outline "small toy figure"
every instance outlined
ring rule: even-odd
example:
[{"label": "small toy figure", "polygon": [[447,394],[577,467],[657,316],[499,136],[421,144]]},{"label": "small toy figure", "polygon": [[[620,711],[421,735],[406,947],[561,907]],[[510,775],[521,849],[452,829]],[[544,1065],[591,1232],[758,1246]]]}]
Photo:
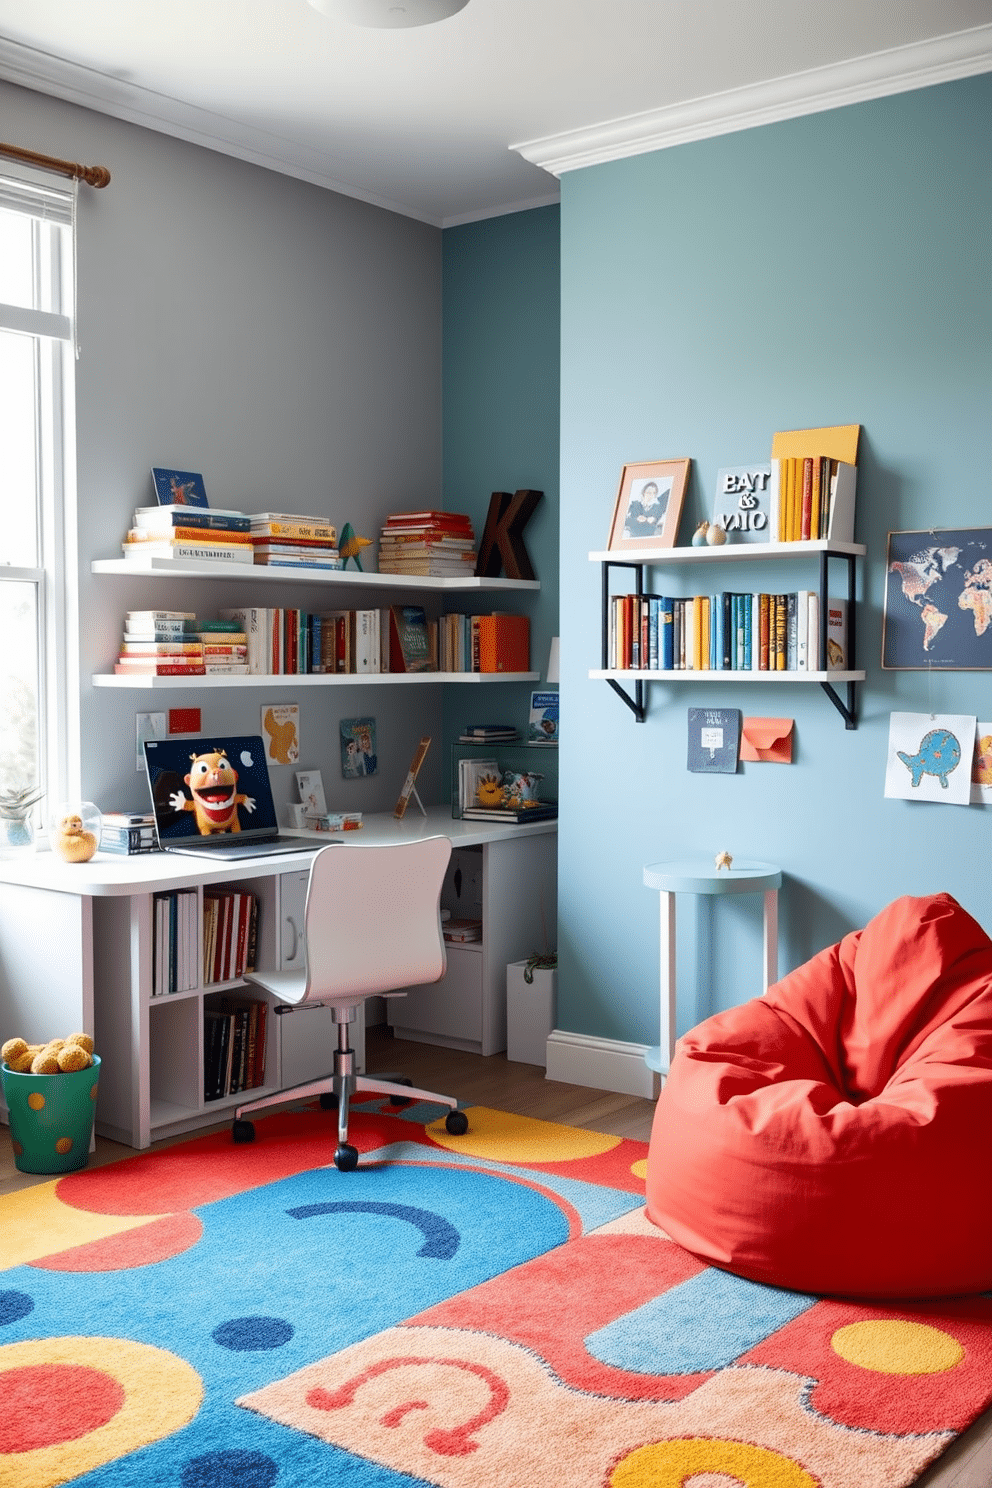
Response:
[{"label": "small toy figure", "polygon": [[715,855],[715,866],[718,872],[721,868],[725,868],[730,871],[732,864],[732,856],[728,851],[724,850]]},{"label": "small toy figure", "polygon": [[198,828],[201,835],[241,832],[238,807],[243,806],[248,813],[254,810],[256,800],[236,791],[238,775],[223,752],[210,752],[199,755],[191,755],[191,772],[184,777],[193,798],[188,800],[180,790],[170,795],[170,806],[175,812],[191,811],[195,813]]},{"label": "small toy figure", "polygon": [[343,560],[343,568],[347,568],[348,560],[353,559],[358,570],[363,571],[360,555],[361,550],[365,547],[372,545],[372,541],[356,534],[351,524],[346,522],[343,526],[338,544],[338,551]]},{"label": "small toy figure", "polygon": [[79,863],[89,861],[97,851],[98,842],[96,833],[85,830],[82,817],[76,814],[67,814],[60,819],[52,838],[52,847],[66,862]]}]

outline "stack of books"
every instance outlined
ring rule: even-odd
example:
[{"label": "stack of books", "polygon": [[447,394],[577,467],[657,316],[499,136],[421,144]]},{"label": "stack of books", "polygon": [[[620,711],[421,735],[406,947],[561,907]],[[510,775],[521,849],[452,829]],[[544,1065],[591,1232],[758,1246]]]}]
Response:
[{"label": "stack of books", "polygon": [[264,1082],[267,1003],[262,999],[224,997],[218,1006],[204,1009],[204,1100],[215,1100],[245,1090],[259,1088]]},{"label": "stack of books", "polygon": [[202,641],[186,628],[196,619],[194,612],[158,611],[130,611],[126,613],[120,654],[114,668],[115,673],[122,675],[192,676],[205,675]]},{"label": "stack of books", "polygon": [[482,941],[482,920],[469,918],[449,919],[442,923],[442,931],[444,940],[451,944],[467,944]]},{"label": "stack of books", "polygon": [[153,813],[113,811],[102,813],[100,850],[122,856],[157,851],[159,847]]},{"label": "stack of books", "polygon": [[484,744],[488,742],[505,741],[513,741],[518,739],[519,733],[515,726],[507,724],[468,724],[464,728],[462,733],[459,737],[459,742]]},{"label": "stack of books", "polygon": [[119,675],[194,676],[225,674],[243,675],[248,673],[247,636],[239,625],[229,620],[198,620],[193,612],[139,611],[126,613],[120,652],[114,670]]},{"label": "stack of books", "polygon": [[244,513],[178,504],[136,508],[133,522],[122,545],[124,558],[139,564],[151,559],[163,558],[180,562],[227,562],[250,564],[254,561],[249,519]]},{"label": "stack of books", "polygon": [[323,517],[265,512],[252,515],[250,519],[250,536],[255,564],[270,566],[329,569],[339,569],[344,565],[337,548],[338,538],[336,528]]},{"label": "stack of books", "polygon": [[195,619],[189,623],[189,632],[202,643],[204,671],[206,675],[226,674],[247,675],[248,669],[247,635],[239,622],[224,618],[212,619]]},{"label": "stack of books", "polygon": [[379,572],[422,576],[457,577],[474,576],[477,556],[471,519],[466,515],[437,511],[396,513],[388,517],[380,532]]}]

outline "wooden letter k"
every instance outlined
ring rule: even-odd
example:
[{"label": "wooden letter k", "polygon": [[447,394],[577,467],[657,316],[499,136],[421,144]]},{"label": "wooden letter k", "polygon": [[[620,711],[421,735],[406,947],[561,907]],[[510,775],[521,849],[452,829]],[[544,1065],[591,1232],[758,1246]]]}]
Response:
[{"label": "wooden letter k", "polygon": [[506,492],[496,492],[492,494],[485,527],[480,544],[475,574],[480,577],[499,577],[501,565],[507,578],[533,580],[536,576],[521,535],[543,493],[538,490],[520,489],[512,495]]}]

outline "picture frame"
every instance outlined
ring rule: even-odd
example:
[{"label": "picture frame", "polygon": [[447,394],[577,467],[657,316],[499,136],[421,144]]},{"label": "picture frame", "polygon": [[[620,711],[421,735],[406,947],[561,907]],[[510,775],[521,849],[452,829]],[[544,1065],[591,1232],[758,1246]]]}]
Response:
[{"label": "picture frame", "polygon": [[936,528],[889,532],[887,540],[881,666],[888,670],[951,671],[992,671],[992,527],[978,528]]},{"label": "picture frame", "polygon": [[635,552],[642,549],[675,546],[691,463],[689,458],[628,463],[623,466],[611,523],[607,546],[610,551]]},{"label": "picture frame", "polygon": [[426,817],[426,811],[415,788],[416,780],[432,741],[430,736],[424,736],[420,740],[415,751],[406,777],[394,810],[394,817],[400,821],[404,816],[412,796],[422,813]]}]

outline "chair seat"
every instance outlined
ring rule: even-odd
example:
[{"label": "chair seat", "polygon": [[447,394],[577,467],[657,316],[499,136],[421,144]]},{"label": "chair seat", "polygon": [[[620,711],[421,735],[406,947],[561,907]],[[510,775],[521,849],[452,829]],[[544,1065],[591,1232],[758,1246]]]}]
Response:
[{"label": "chair seat", "polygon": [[647,1214],[674,1239],[706,1261],[751,1279],[804,1292],[865,1297],[927,1297],[979,1292],[992,1288],[992,1189],[987,1180],[989,1133],[992,1128],[992,940],[949,895],[898,899],[867,925],[789,974],[760,998],[710,1018],[681,1039],[655,1113],[647,1167]]}]

